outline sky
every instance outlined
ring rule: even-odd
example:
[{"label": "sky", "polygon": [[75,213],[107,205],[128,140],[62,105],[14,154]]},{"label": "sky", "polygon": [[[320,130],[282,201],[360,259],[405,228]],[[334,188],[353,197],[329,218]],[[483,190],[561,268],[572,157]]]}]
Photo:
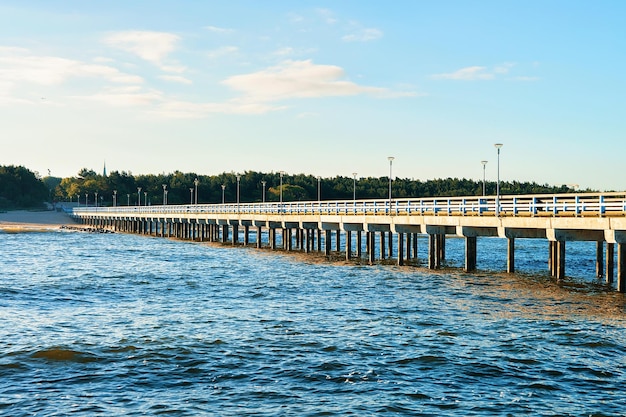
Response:
[{"label": "sky", "polygon": [[[325,176],[387,177],[391,167],[392,177],[425,180],[450,177],[496,181],[499,172],[502,181],[527,181],[601,190],[626,191],[626,106],[626,0],[530,0],[394,0],[289,1],[285,0],[88,1],[4,0],[0,4],[0,165],[22,165],[44,176],[71,177],[84,168],[142,174],[189,172],[201,175],[253,171]],[[499,158],[494,143],[503,143]]]}]

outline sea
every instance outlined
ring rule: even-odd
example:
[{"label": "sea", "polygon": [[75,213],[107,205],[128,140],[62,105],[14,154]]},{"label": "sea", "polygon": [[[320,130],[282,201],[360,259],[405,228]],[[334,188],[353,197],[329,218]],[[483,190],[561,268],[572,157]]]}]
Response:
[{"label": "sea", "polygon": [[[595,276],[595,244],[568,241],[566,279],[557,283],[547,272],[547,241],[516,239],[516,274],[506,274],[506,242],[496,238],[478,238],[478,271],[463,273],[463,240],[447,238],[446,263],[441,270],[431,271],[422,264],[399,267],[390,263],[371,265],[296,253],[123,234],[97,234],[55,230],[35,233],[0,233],[0,416],[562,416],[626,416],[626,298]],[[422,260],[427,246],[424,239],[418,243]]]}]

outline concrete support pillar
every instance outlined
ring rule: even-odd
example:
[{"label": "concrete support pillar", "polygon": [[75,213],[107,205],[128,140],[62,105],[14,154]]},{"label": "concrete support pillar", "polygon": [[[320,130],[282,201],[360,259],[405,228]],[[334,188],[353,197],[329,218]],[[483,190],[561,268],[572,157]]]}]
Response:
[{"label": "concrete support pillar", "polygon": [[277,245],[276,240],[276,229],[274,228],[270,228],[269,231],[270,248],[273,250],[275,250]]},{"label": "concrete support pillar", "polygon": [[239,231],[238,226],[239,225],[235,224],[233,225],[232,226],[232,243],[233,245],[237,245],[239,241]]},{"label": "concrete support pillar", "polygon": [[597,241],[596,244],[596,274],[597,278],[602,278],[604,275],[604,241]]},{"label": "concrete support pillar", "polygon": [[565,257],[566,259],[565,252],[565,241],[557,241],[556,248],[556,276],[557,280],[561,280],[565,278]]},{"label": "concrete support pillar", "polygon": [[336,252],[341,252],[341,232],[340,230],[336,230],[335,234],[336,242]]},{"label": "concrete support pillar", "polygon": [[405,247],[406,253],[405,257],[408,263],[409,260],[410,262],[411,256],[411,247],[413,235],[412,233],[406,233],[406,243]]},{"label": "concrete support pillar", "polygon": [[477,237],[473,236],[466,236],[465,239],[465,272],[471,272],[476,270],[477,248]]},{"label": "concrete support pillar", "polygon": [[398,238],[398,245],[397,258],[397,262],[398,266],[403,266],[404,264],[404,235],[403,233],[399,233],[397,234]]},{"label": "concrete support pillar", "polygon": [[626,292],[626,244],[618,243],[617,246],[617,291],[621,293]]},{"label": "concrete support pillar", "polygon": [[348,261],[351,259],[352,255],[352,235],[351,231],[345,231],[345,252],[346,260]]},{"label": "concrete support pillar", "polygon": [[356,231],[356,257],[360,259],[362,256],[362,232],[360,231]]},{"label": "concrete support pillar", "polygon": [[514,273],[515,271],[515,239],[513,238],[507,238],[507,272],[510,273]]},{"label": "concrete support pillar", "polygon": [[442,262],[445,261],[446,257],[445,249],[446,247],[445,242],[446,244],[446,238],[445,234],[438,234],[437,237],[437,249],[439,261],[437,262],[439,263],[438,267],[440,267]]},{"label": "concrete support pillar", "polygon": [[414,257],[416,264],[418,261],[418,243],[417,234],[413,234],[413,259]]},{"label": "concrete support pillar", "polygon": [[614,283],[614,261],[615,255],[614,251],[615,245],[614,243],[607,243],[606,248],[606,272],[605,270],[606,278],[606,283]]},{"label": "concrete support pillar", "polygon": [[368,240],[367,247],[369,260],[369,264],[372,265],[375,263],[375,232],[367,232],[367,242]]},{"label": "concrete support pillar", "polygon": [[382,260],[386,259],[386,250],[385,243],[386,245],[385,238],[385,232],[383,231],[381,232],[380,233],[380,259]]},{"label": "concrete support pillar", "polygon": [[222,243],[227,243],[228,241],[229,233],[229,229],[228,225],[222,225]]},{"label": "concrete support pillar", "polygon": [[247,246],[249,245],[249,227],[250,226],[246,225],[244,227],[244,245]]},{"label": "concrete support pillar", "polygon": [[549,241],[548,250],[548,267],[549,273],[551,277],[555,277],[556,273],[555,274],[556,254],[556,242],[554,241]]},{"label": "concrete support pillar", "polygon": [[429,254],[428,267],[430,269],[436,269],[438,266],[438,262],[437,258],[438,258],[437,244],[436,243],[437,239],[435,234],[428,234],[429,247],[428,254]]},{"label": "concrete support pillar", "polygon": [[288,228],[290,229],[284,229],[284,232],[283,237],[284,235],[286,245],[284,245],[284,249],[290,252],[293,248],[293,229]]},{"label": "concrete support pillar", "polygon": [[262,226],[257,226],[256,237],[256,248],[261,249],[262,247]]},{"label": "concrete support pillar", "polygon": [[324,254],[325,256],[329,256],[331,251],[331,230],[325,230],[325,247]]}]

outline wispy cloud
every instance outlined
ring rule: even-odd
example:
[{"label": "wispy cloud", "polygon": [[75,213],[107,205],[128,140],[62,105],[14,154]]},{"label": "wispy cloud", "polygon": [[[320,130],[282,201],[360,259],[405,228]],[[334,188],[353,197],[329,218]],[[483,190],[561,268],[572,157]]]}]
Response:
[{"label": "wispy cloud", "polygon": [[164,100],[163,94],[156,90],[146,90],[136,86],[128,86],[130,87],[107,88],[98,93],[89,95],[75,96],[71,96],[71,98],[80,100],[98,102],[115,107],[126,107],[149,106],[157,105]]},{"label": "wispy cloud", "polygon": [[157,78],[167,81],[189,85],[192,84],[192,81],[182,76],[174,75],[162,75]]},{"label": "wispy cloud", "polygon": [[435,74],[430,78],[437,79],[460,80],[490,80],[495,78],[494,73],[488,71],[487,67],[481,66],[472,66],[470,67],[466,67],[450,73]]},{"label": "wispy cloud", "polygon": [[380,30],[375,28],[362,28],[364,29],[359,29],[349,34],[342,37],[342,40],[346,42],[366,42],[376,40],[382,37],[384,33]]},{"label": "wispy cloud", "polygon": [[164,32],[142,31],[123,31],[107,35],[103,40],[105,44],[111,47],[132,53],[140,58],[152,63],[158,66],[162,66],[163,61],[169,54],[175,50],[176,45],[180,40],[180,36],[170,33]]},{"label": "wispy cloud", "polygon": [[233,54],[238,52],[239,48],[235,46],[225,46],[212,50],[207,53],[207,57],[211,59],[214,59]]},{"label": "wispy cloud", "polygon": [[220,34],[226,34],[234,32],[234,30],[233,29],[217,27],[215,26],[206,26],[205,29],[210,32]]},{"label": "wispy cloud", "polygon": [[117,68],[107,65],[88,63],[60,57],[37,55],[26,49],[0,47],[0,78],[6,86],[13,87],[23,83],[28,83],[42,85],[57,85],[73,78],[83,77],[100,78],[114,83],[131,84],[139,84],[143,82],[142,78],[138,76],[121,72]]},{"label": "wispy cloud", "polygon": [[224,84],[244,94],[247,99],[262,102],[285,100],[295,98],[310,98],[340,96],[350,96],[364,94],[382,97],[415,95],[413,93],[395,92],[384,88],[359,85],[345,79],[345,73],[343,69],[337,66],[329,65],[317,65],[308,59],[304,61],[286,61],[276,66],[253,73],[233,76],[223,81]]},{"label": "wispy cloud", "polygon": [[539,79],[537,77],[517,76],[513,76],[509,75],[514,67],[516,67],[516,63],[507,62],[491,68],[484,66],[475,66],[465,67],[450,73],[444,73],[432,75],[431,78],[437,80],[458,80],[467,81],[492,80],[504,78],[509,80],[532,81]]}]

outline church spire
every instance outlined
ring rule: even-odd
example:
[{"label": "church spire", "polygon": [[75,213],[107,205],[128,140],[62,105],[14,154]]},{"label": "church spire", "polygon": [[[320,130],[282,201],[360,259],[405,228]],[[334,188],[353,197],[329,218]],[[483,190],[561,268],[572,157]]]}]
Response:
[{"label": "church spire", "polygon": [[103,176],[106,177],[107,177],[106,165],[106,161],[104,161],[103,172]]}]

